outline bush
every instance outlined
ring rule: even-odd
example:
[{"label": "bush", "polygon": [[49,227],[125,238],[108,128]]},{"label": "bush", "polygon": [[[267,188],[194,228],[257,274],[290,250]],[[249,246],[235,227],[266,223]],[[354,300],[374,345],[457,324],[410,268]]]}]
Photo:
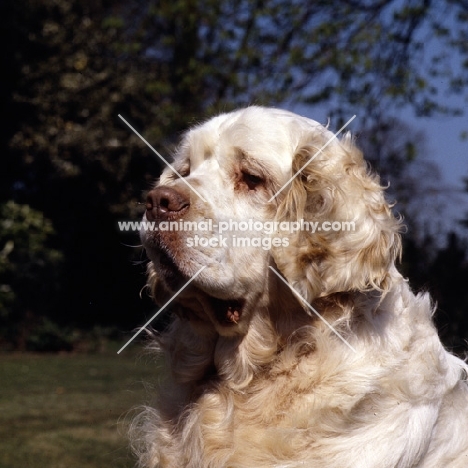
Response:
[{"label": "bush", "polygon": [[44,318],[28,335],[26,339],[26,348],[28,351],[43,352],[72,351],[74,347],[74,340],[75,338],[73,332],[68,329],[61,327],[54,322],[46,318]]}]

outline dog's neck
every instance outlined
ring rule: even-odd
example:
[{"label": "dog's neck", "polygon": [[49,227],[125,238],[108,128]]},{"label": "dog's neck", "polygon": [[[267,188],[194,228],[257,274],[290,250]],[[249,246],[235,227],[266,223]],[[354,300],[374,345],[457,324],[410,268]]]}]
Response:
[{"label": "dog's neck", "polygon": [[[378,291],[336,293],[316,299],[311,305],[314,310],[302,304],[284,284],[279,284],[279,279],[273,279],[269,286],[271,293],[269,303],[256,309],[253,313],[245,335],[233,336],[221,336],[213,328],[212,333],[199,334],[198,330],[176,319],[173,331],[167,336],[163,345],[169,357],[169,363],[176,381],[196,387],[212,380],[222,380],[235,390],[243,390],[256,376],[268,374],[281,357],[282,350],[294,346],[296,355],[294,359],[314,352],[316,337],[326,332],[327,324],[339,327],[339,331],[352,334],[354,329],[365,322],[385,320],[378,315],[385,315],[385,300]],[[403,282],[400,275],[399,283]]]}]

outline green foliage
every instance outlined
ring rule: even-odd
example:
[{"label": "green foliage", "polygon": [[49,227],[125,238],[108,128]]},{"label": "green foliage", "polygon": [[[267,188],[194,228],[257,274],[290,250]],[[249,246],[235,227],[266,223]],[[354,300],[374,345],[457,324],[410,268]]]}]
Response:
[{"label": "green foliage", "polygon": [[10,201],[0,206],[0,332],[3,339],[9,341],[16,341],[20,339],[20,332],[17,328],[22,322],[47,312],[47,308],[53,302],[53,298],[57,291],[58,270],[62,261],[62,256],[61,252],[49,245],[54,235],[54,231],[51,221],[45,218],[42,213],[31,208],[27,205],[19,205]]},{"label": "green foliage", "polygon": [[102,21],[101,25],[103,29],[120,29],[124,27],[125,25],[123,18],[116,16],[106,16]]},{"label": "green foliage", "polygon": [[59,326],[58,324],[46,318],[39,322],[29,334],[26,341],[26,348],[28,351],[43,352],[71,351],[73,348],[73,335],[69,330]]},{"label": "green foliage", "polygon": [[27,205],[18,205],[11,200],[0,206],[0,243],[4,244],[0,259],[0,272],[9,269],[12,274],[22,274],[25,278],[30,274],[30,270],[37,265],[43,265],[47,263],[56,263],[60,260],[61,256],[59,252],[53,249],[44,249],[45,244],[55,233],[51,221],[45,218],[41,212],[33,209]]}]

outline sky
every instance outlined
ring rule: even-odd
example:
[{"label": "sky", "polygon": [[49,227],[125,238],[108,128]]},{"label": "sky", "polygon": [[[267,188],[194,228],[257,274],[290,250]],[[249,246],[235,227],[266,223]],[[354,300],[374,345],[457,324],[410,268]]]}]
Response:
[{"label": "sky", "polygon": [[468,178],[468,139],[462,140],[460,136],[463,131],[468,131],[468,108],[465,116],[459,117],[445,117],[441,116],[429,118],[422,118],[404,119],[413,126],[424,131],[427,139],[427,145],[429,152],[427,156],[438,164],[442,171],[445,180],[452,186],[463,188],[462,177]]},{"label": "sky", "polygon": [[[468,218],[468,194],[464,189],[463,178],[468,178],[468,139],[461,139],[462,132],[468,132],[468,105],[464,116],[457,117],[438,115],[427,117],[416,117],[410,107],[391,114],[406,122],[412,130],[422,131],[425,139],[422,146],[426,149],[426,153],[420,156],[420,160],[434,161],[440,170],[440,186],[447,195],[436,199],[429,198],[421,202],[420,213],[422,219],[431,226],[431,231],[437,234],[439,246],[444,244],[447,232],[454,230],[468,240],[468,230],[460,226],[457,220]],[[327,108],[322,106],[310,107],[298,104],[288,108],[292,111],[315,120],[325,125],[328,119]],[[360,130],[358,116],[346,130],[356,133]],[[331,119],[329,129],[335,132],[339,129]]]},{"label": "sky", "polygon": [[[468,179],[468,139],[462,139],[461,134],[468,131],[468,107],[464,116],[459,117],[437,116],[427,118],[415,117],[410,114],[404,117],[405,121],[414,128],[423,131],[425,135],[427,152],[425,158],[434,161],[441,170],[441,186],[446,186],[452,191],[452,196],[447,199],[442,213],[435,213],[444,231],[454,230],[468,239],[468,230],[459,227],[457,220],[468,218],[468,194],[465,190],[464,178]],[[434,215],[429,209],[428,211],[430,216]]]}]

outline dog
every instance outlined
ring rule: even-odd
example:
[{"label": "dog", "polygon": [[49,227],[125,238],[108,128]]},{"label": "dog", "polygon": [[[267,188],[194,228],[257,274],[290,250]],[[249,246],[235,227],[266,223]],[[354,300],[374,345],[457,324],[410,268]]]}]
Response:
[{"label": "dog", "polygon": [[393,215],[377,176],[371,172],[349,133],[340,139],[319,123],[284,110],[254,106],[217,116],[187,131],[176,151],[173,166],[166,168],[154,188],[148,193],[144,221],[154,226],[141,231],[142,242],[149,258],[148,285],[156,303],[162,305],[172,299],[172,321],[162,333],[155,333],[154,344],[165,356],[167,370],[154,404],[146,406],[132,424],[132,444],[142,468],[468,468],[468,405],[467,364],[444,349],[431,319],[434,309],[428,294],[414,294],[395,266],[401,252],[401,222]]}]

